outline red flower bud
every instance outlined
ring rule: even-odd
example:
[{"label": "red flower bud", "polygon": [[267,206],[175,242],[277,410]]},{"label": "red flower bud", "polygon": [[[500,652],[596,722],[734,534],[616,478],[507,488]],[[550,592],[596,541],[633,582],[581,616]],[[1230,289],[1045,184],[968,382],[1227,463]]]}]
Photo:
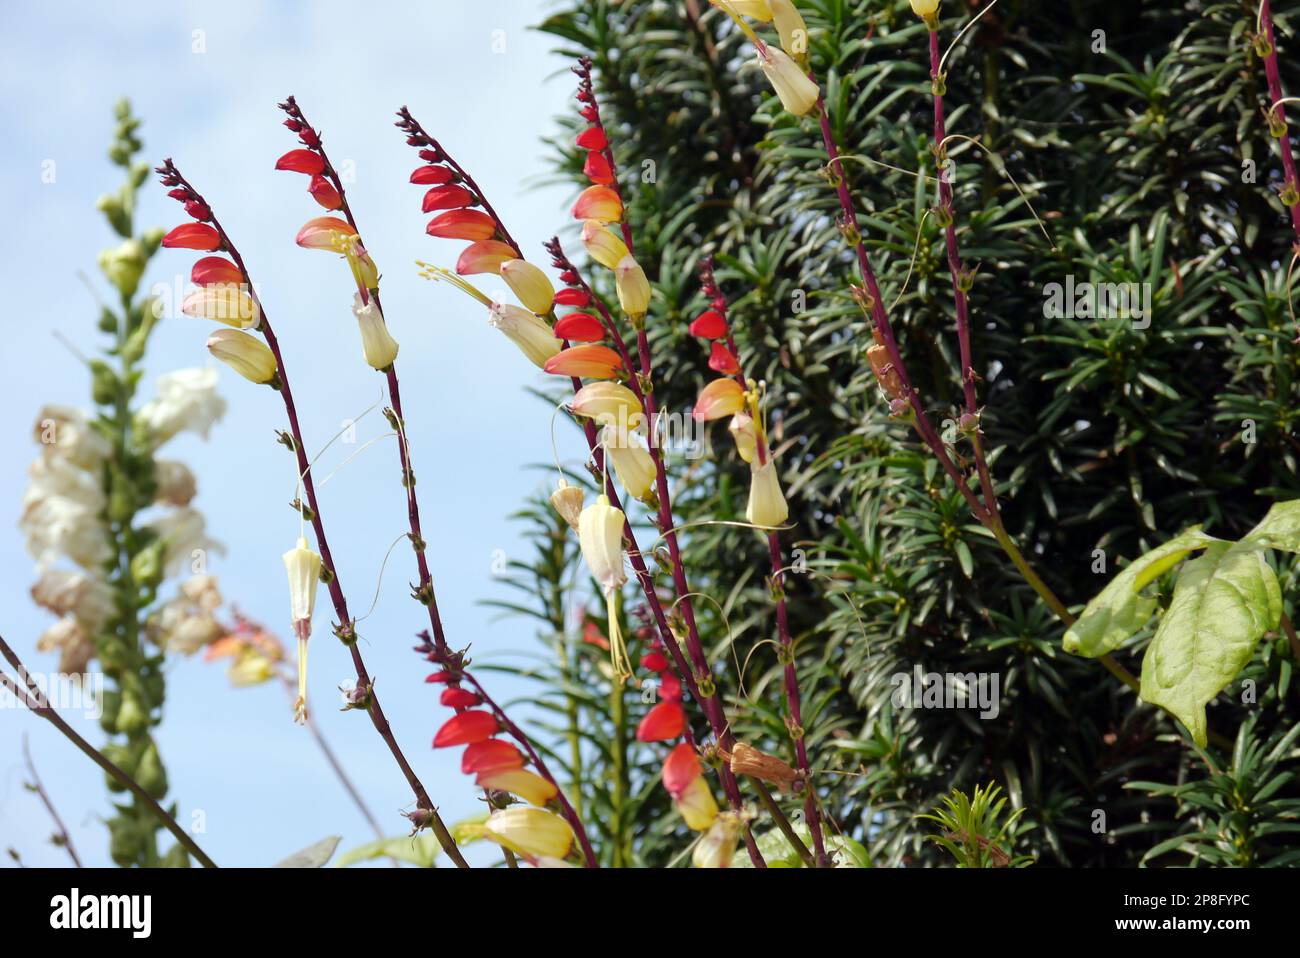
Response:
[{"label": "red flower bud", "polygon": [[426,683],[446,683],[451,679],[451,674],[445,670],[428,675],[425,680]]},{"label": "red flower bud", "polygon": [[296,172],[311,175],[316,175],[322,173],[324,166],[324,161],[320,155],[310,150],[304,149],[296,149],[288,152],[279,158],[275,165],[275,169]]},{"label": "red flower bud", "polygon": [[558,291],[555,296],[554,304],[562,306],[585,307],[590,303],[591,299],[590,295],[585,291],[581,289],[568,288]]},{"label": "red flower bud", "polygon": [[720,339],[726,336],[727,326],[725,319],[720,313],[712,311],[706,311],[696,318],[689,326],[689,333],[694,336],[710,339]]},{"label": "red flower bud", "polygon": [[291,118],[285,120],[283,124],[285,127],[294,132],[298,132],[303,125],[298,121]]},{"label": "red flower bud", "polygon": [[299,139],[305,146],[314,147],[319,145],[319,138],[315,131],[308,127],[304,127],[300,133]]},{"label": "red flower bud", "polygon": [[663,700],[680,702],[682,697],[680,680],[675,674],[666,671],[660,677],[659,697]]},{"label": "red flower bud", "polygon": [[593,182],[598,184],[607,185],[614,182],[613,171],[603,154],[595,152],[590,152],[584,164],[584,174]]},{"label": "red flower bud", "polygon": [[469,690],[459,687],[449,686],[441,692],[440,703],[444,706],[454,708],[471,708],[480,704],[482,700],[480,696]]},{"label": "red flower bud", "polygon": [[309,187],[309,191],[315,200],[324,208],[330,210],[339,210],[342,205],[342,199],[339,193],[330,182],[320,175],[315,175]]},{"label": "red flower bud", "polygon": [[668,668],[668,660],[662,651],[655,650],[644,654],[641,658],[641,665],[644,669],[655,672],[659,672]]},{"label": "red flower bud", "polygon": [[590,122],[595,122],[598,116],[598,111],[592,104],[584,107],[580,110],[580,114],[582,117]]},{"label": "red flower bud", "polygon": [[576,139],[576,145],[583,149],[597,151],[604,150],[607,145],[607,138],[602,128],[598,127],[590,127],[582,132]]},{"label": "red flower bud", "polygon": [[197,200],[190,200],[184,203],[184,208],[187,214],[193,218],[200,221],[208,221],[211,217],[211,212],[207,205]]},{"label": "red flower bud", "polygon": [[563,317],[555,324],[554,333],[556,337],[573,342],[599,342],[605,338],[605,330],[600,320],[590,314],[581,312],[574,312]]},{"label": "red flower bud", "polygon": [[656,705],[643,719],[639,725],[636,734],[637,741],[644,742],[667,741],[678,738],[685,730],[685,716],[681,705],[674,701],[663,701]]},{"label": "red flower bud", "polygon": [[436,149],[421,149],[419,153],[420,158],[432,163],[440,162],[442,158],[441,154]]},{"label": "red flower bud", "polygon": [[221,247],[220,236],[213,227],[200,223],[187,223],[176,227],[166,234],[160,244],[165,248],[182,248],[206,251],[215,251]]},{"label": "red flower bud", "polygon": [[496,734],[499,729],[497,720],[491,712],[471,710],[459,713],[450,719],[438,730],[433,741],[433,748],[439,748],[469,744],[486,740]]},{"label": "red flower bud", "polygon": [[450,168],[433,165],[425,165],[416,168],[410,175],[410,183],[425,185],[438,185],[450,182],[455,178],[455,174]]},{"label": "red flower bud", "polygon": [[711,369],[727,375],[734,375],[740,372],[739,362],[729,349],[720,342],[715,341],[712,345],[711,352],[708,364]]},{"label": "red flower bud", "polygon": [[462,186],[454,184],[446,184],[432,187],[425,195],[422,205],[422,212],[428,213],[438,210],[457,209],[469,206],[474,200],[474,196],[469,190]]},{"label": "red flower bud", "polygon": [[464,774],[473,774],[486,771],[522,767],[524,763],[524,756],[512,743],[499,739],[488,739],[468,746],[462,756],[461,769]]},{"label": "red flower bud", "polygon": [[702,774],[701,765],[694,749],[688,744],[684,742],[674,748],[665,761],[662,770],[662,780],[667,791],[675,799],[682,795],[692,782]]},{"label": "red flower bud", "polygon": [[210,256],[202,258],[195,263],[192,269],[191,279],[194,284],[200,286],[206,286],[220,284],[240,284],[244,282],[243,275],[235,265],[222,257]]},{"label": "red flower bud", "polygon": [[189,197],[189,191],[184,188],[176,188],[169,191],[167,195],[172,198],[183,202],[187,201]]}]

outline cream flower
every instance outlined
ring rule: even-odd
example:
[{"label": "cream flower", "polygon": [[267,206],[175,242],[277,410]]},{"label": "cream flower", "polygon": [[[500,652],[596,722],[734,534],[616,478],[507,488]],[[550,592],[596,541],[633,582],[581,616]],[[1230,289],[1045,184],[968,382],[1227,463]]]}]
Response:
[{"label": "cream flower", "polygon": [[147,429],[155,447],[183,431],[195,432],[206,438],[212,426],[225,414],[226,402],[216,391],[218,376],[214,368],[196,368],[178,370],[160,377],[157,384],[157,397],[144,405],[137,415],[137,423]]},{"label": "cream flower", "polygon": [[109,442],[90,426],[83,412],[74,408],[55,405],[45,405],[38,414],[34,429],[35,440],[41,444],[43,454],[47,457],[62,457],[83,468],[95,467],[112,452]]},{"label": "cream flower", "polygon": [[224,545],[206,536],[205,521],[201,513],[189,506],[175,510],[147,524],[164,543],[164,567],[168,576],[176,575],[186,564],[202,558],[207,552],[225,553]]}]

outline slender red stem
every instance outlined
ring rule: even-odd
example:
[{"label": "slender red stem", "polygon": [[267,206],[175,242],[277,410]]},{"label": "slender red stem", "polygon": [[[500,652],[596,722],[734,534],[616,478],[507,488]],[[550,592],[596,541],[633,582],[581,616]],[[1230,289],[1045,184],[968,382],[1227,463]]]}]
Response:
[{"label": "slender red stem", "polygon": [[[406,496],[409,533],[415,555],[419,585],[416,596],[426,607],[435,648],[445,658],[450,651],[441,618],[426,555],[427,543],[423,536],[405,416],[402,407],[399,379],[395,361],[384,370],[397,442],[402,481]],[[578,838],[588,867],[599,867],[584,824],[561,787],[520,727],[483,691],[479,682],[463,667],[460,672],[479,692],[508,733],[525,749],[540,775],[553,785],[563,813]],[[313,142],[309,147],[321,157],[324,164],[322,175],[326,176],[339,194],[341,211],[353,229],[360,233],[342,182],[324,149],[320,131],[310,125],[295,99],[291,95],[281,107],[294,120],[313,132]],[[378,287],[372,290],[359,290],[364,302],[368,295],[373,295],[376,307],[384,314]],[[478,196],[478,190],[469,175],[447,159]]]},{"label": "slender red stem", "polygon": [[[1285,105],[1281,102],[1285,97],[1281,82],[1270,0],[1262,0],[1260,11],[1260,23],[1268,49],[1263,58],[1270,100],[1270,112],[1275,116],[1283,131],[1278,141],[1286,183],[1294,196],[1300,196],[1300,182],[1286,125]],[[1300,243],[1300,203],[1292,203],[1289,207],[1289,213],[1296,238]]]},{"label": "slender red stem", "polygon": [[952,185],[950,175],[951,166],[947,156],[944,110],[943,82],[937,30],[930,30],[928,34],[933,95],[934,123],[934,154],[939,167],[939,202],[943,211],[946,255],[954,297],[964,399],[975,461],[985,503],[991,517],[999,512],[991,476],[984,453],[978,418],[979,414],[972,357],[969,323],[968,298],[964,285],[966,278],[957,243]]},{"label": "slender red stem", "polygon": [[[383,711],[357,642],[354,623],[350,615],[336,566],[333,562],[287,372],[278,342],[244,261],[217,218],[212,213],[210,223],[220,237],[223,249],[231,256],[259,310],[261,331],[276,361],[280,393],[291,430],[291,437],[299,474],[318,548],[329,576],[327,587],[337,618],[335,633],[348,648],[357,678],[357,688],[364,691],[366,709],[376,730],[387,745],[443,849],[460,868],[469,867],[437,812],[427,792],[402,751]],[[173,180],[187,190],[210,211],[210,207],[168,158],[159,171],[165,181]]]}]

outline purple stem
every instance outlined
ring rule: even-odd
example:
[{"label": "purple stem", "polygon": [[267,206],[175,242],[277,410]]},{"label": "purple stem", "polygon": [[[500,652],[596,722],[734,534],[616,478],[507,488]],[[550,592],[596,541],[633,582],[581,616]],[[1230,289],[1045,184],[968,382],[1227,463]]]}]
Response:
[{"label": "purple stem", "polygon": [[[330,572],[327,587],[338,621],[335,632],[349,649],[357,679],[357,688],[365,692],[368,712],[375,728],[385,742],[416,797],[417,805],[425,812],[442,848],[459,867],[469,867],[437,812],[427,792],[399,746],[381,706],[359,648],[353,623],[326,537],[311,470],[281,350],[242,257],[215,216],[210,214],[210,223],[220,237],[223,249],[230,254],[259,310],[261,330],[276,361],[281,396],[289,422],[299,474],[310,512],[310,520],[325,567]],[[210,211],[211,207],[184,178],[169,158],[160,172],[167,178],[172,177]]]},{"label": "purple stem", "polygon": [[[399,457],[407,503],[408,524],[416,558],[419,581],[418,597],[426,607],[434,641],[439,654],[446,656],[450,650],[445,635],[426,555],[426,542],[423,536],[414,473],[410,461],[409,443],[401,401],[399,380],[394,362],[384,371],[393,415],[397,424]],[[539,774],[554,786],[564,815],[578,838],[588,867],[599,867],[583,823],[545,763],[535,751],[526,735],[486,693],[470,673],[462,669],[462,674],[479,692],[506,730],[528,753]],[[292,95],[283,106],[287,114],[314,132],[315,143],[308,147],[322,157],[324,173],[339,194],[340,207],[350,226],[360,234],[340,178],[324,150],[319,131],[310,125]],[[446,159],[477,195],[481,195],[472,180],[443,153]],[[383,315],[379,289],[360,291],[363,299],[372,292],[377,307]]]}]

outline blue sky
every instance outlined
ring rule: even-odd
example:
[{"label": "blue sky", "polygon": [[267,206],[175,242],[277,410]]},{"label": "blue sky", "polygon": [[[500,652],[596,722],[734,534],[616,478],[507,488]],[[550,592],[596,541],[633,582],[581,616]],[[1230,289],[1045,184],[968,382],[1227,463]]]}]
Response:
[{"label": "blue sky", "polygon": [[[416,277],[415,258],[452,265],[460,244],[426,238],[418,188],[406,183],[415,158],[392,125],[393,111],[403,103],[470,169],[527,251],[566,225],[569,187],[544,185],[553,117],[571,103],[572,80],[547,37],[528,29],[546,7],[501,0],[471,3],[239,3],[29,4],[9,10],[0,40],[0,104],[8,158],[0,172],[0,211],[7,226],[0,266],[8,289],[25,293],[4,312],[5,344],[0,354],[0,444],[0,630],[36,670],[53,666],[33,645],[53,619],[28,598],[34,568],[16,528],[37,411],[45,403],[88,405],[86,371],[53,334],[58,330],[89,354],[97,344],[95,303],[76,274],[84,270],[102,290],[95,254],[117,241],[92,207],[97,196],[118,186],[120,172],[105,159],[116,97],[132,98],[151,161],[170,155],[213,205],[248,261],[284,350],[309,445],[316,448],[380,397],[382,379],[362,364],[347,269],[337,259],[293,245],[298,226],[319,212],[298,175],[273,172],[274,159],[294,145],[274,104],[291,92],[324,135],[335,164],[356,164],[349,197],[370,250],[383,271],[385,314],[402,351],[398,362],[433,572],[450,639],[473,647],[480,662],[529,655],[537,648],[527,622],[498,619],[476,602],[504,593],[492,575],[493,555],[520,555],[519,529],[506,516],[547,479],[530,465],[551,461],[548,411],[523,391],[542,378],[466,298]],[[199,843],[222,865],[267,865],[329,833],[341,835],[347,848],[372,837],[275,686],[233,691],[221,666],[194,660],[171,663],[166,717],[158,738],[184,822],[198,810],[207,823]],[[284,421],[278,396],[221,369],[221,390],[230,408],[207,442],[187,435],[166,445],[164,456],[185,460],[199,476],[198,505],[228,553],[211,564],[228,602],[287,633],[287,599],[280,556],[296,537],[292,468],[272,432]],[[28,733],[39,770],[87,864],[107,864],[106,795],[100,773],[53,729],[20,709],[0,710],[0,848],[15,847],[28,865],[64,865],[64,853],[45,842],[51,822],[23,784],[20,737]],[[398,546],[363,634],[365,656],[400,742],[449,822],[480,808],[455,755],[434,754],[429,739],[445,716],[410,648],[422,612],[407,596],[410,550]],[[384,554],[406,527],[394,451],[388,441],[371,447],[333,476],[321,491],[322,512],[343,583],[354,611],[369,607]],[[311,687],[316,716],[378,817],[396,834],[411,800],[407,786],[364,715],[335,711],[335,687],[353,678],[345,652],[325,628],[313,640]],[[142,395],[165,371],[208,364],[205,322],[183,317],[163,322],[152,341]],[[180,209],[151,184],[144,194],[139,223],[169,227],[180,221]],[[194,257],[164,250],[146,282],[184,282]],[[376,411],[359,425],[361,443],[387,428]],[[527,690],[489,674],[499,700]],[[96,723],[69,715],[92,741],[103,741]],[[55,182],[41,182],[46,160],[55,162]],[[343,447],[322,462],[336,464],[356,449]]]}]

